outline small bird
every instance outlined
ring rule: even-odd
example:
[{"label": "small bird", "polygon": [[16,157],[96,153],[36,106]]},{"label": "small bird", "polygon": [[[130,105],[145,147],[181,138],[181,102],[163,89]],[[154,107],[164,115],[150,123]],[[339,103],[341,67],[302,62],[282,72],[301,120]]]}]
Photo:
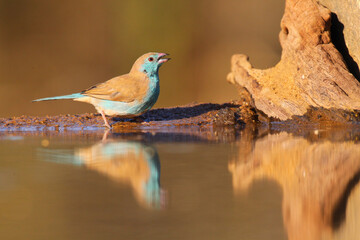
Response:
[{"label": "small bird", "polygon": [[163,58],[170,54],[150,52],[143,55],[135,61],[129,73],[111,79],[107,81],[93,86],[81,92],[68,95],[44,98],[33,100],[33,102],[64,99],[72,99],[76,101],[91,103],[102,116],[106,127],[111,128],[106,118],[106,115],[112,116],[133,117],[140,115],[151,108],[156,102],[158,98],[160,90],[158,72],[161,65],[171,59],[169,58]]}]

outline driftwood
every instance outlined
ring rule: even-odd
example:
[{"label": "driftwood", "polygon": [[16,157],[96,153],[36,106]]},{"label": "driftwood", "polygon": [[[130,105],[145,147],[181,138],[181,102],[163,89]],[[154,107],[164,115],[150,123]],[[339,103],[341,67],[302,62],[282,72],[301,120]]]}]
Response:
[{"label": "driftwood", "polygon": [[[338,109],[349,111],[360,109],[360,83],[348,69],[349,61],[345,62],[343,56],[332,43],[330,31],[331,25],[331,11],[314,0],[287,0],[284,15],[281,22],[280,42],[283,49],[280,62],[273,68],[262,70],[253,68],[249,62],[247,56],[239,54],[232,57],[232,67],[228,77],[228,81],[238,86],[242,95],[248,98],[259,112],[264,113],[267,117],[282,120],[292,119],[293,116],[301,116],[305,114],[311,109],[328,109],[336,113]],[[355,2],[353,8],[360,8]],[[357,50],[355,45],[353,51]],[[325,2],[335,2],[330,0]]]},{"label": "driftwood", "polygon": [[349,69],[358,80],[360,79],[360,74],[358,65],[360,62],[360,41],[359,43],[360,29],[359,27],[360,23],[360,6],[357,0],[349,0],[345,1],[333,0],[318,0],[319,4],[320,3],[333,12],[332,17],[332,25],[331,29],[332,33],[332,41],[336,47],[342,54],[347,64]]}]

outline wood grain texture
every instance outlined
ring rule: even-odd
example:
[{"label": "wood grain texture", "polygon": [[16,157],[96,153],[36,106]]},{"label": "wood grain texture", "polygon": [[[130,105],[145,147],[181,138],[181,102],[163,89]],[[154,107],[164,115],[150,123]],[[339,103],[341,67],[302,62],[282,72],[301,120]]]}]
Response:
[{"label": "wood grain texture", "polygon": [[337,15],[338,20],[346,27],[343,27],[343,36],[345,40],[349,53],[355,62],[359,64],[360,60],[360,44],[359,40],[360,30],[359,26],[360,26],[360,0],[348,0],[344,1],[334,0],[318,0],[319,3],[323,5]]},{"label": "wood grain texture", "polygon": [[[250,94],[254,106],[267,116],[281,120],[288,120],[295,116],[303,116],[311,107],[329,109],[343,109],[351,111],[360,108],[360,82],[350,73],[341,53],[336,48],[332,42],[330,33],[331,23],[331,11],[314,0],[287,0],[284,15],[281,22],[280,42],[283,49],[281,59],[275,67],[263,70],[253,68],[245,55],[240,54],[232,56],[231,71],[227,78],[229,82],[247,90],[241,92]],[[359,8],[358,4],[354,8]]]}]

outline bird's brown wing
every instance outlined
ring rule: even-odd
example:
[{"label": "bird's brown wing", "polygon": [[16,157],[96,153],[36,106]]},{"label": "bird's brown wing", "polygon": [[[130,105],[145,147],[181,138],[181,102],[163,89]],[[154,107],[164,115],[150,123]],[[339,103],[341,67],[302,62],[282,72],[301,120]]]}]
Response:
[{"label": "bird's brown wing", "polygon": [[93,86],[81,92],[84,95],[100,99],[115,101],[126,102],[131,102],[137,99],[142,99],[147,92],[148,84],[145,78],[139,78],[142,76],[132,76],[128,74],[122,76],[116,77],[105,82]]}]

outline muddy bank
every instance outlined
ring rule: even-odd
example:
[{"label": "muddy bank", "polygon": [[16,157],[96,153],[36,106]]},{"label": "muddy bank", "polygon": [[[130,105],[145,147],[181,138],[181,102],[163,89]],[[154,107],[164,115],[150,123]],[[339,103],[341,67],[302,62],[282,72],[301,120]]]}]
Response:
[{"label": "muddy bank", "polygon": [[[135,119],[131,119],[115,117],[108,117],[108,121],[113,127],[111,131],[114,134],[119,134],[126,139],[133,138],[137,138],[160,141],[205,141],[228,142],[234,141],[236,137],[236,132],[244,127],[248,122],[251,125],[257,122],[255,118],[256,114],[249,105],[232,102],[223,104],[195,104],[171,108],[164,108],[154,109],[149,111]],[[22,135],[39,135],[50,136],[62,133],[72,137],[88,135],[91,137],[100,138],[107,129],[103,125],[103,121],[100,114],[86,113],[88,114],[50,116],[40,117],[24,116],[0,119],[0,135],[6,135],[10,132]]]},{"label": "muddy bank", "polygon": [[[119,129],[144,129],[164,127],[197,126],[213,125],[220,126],[225,126],[243,124],[250,121],[254,122],[253,118],[255,114],[247,107],[242,107],[238,102],[231,102],[233,103],[217,104],[208,103],[204,104],[195,104],[171,108],[165,108],[153,109],[134,119],[115,117],[108,117],[108,121],[112,126],[114,130]],[[100,128],[105,128],[100,114],[86,113],[87,114],[48,116],[42,117],[24,116],[0,119],[0,131],[32,131],[53,130],[57,131],[66,130],[94,130]]]},{"label": "muddy bank", "polygon": [[[309,130],[326,127],[345,127],[356,128],[360,126],[360,115],[359,111],[349,111],[333,109],[314,108],[310,108],[304,116],[294,116],[291,120],[279,121],[279,119],[266,117],[261,111],[256,111],[246,99],[240,101],[221,104],[206,103],[202,104],[194,104],[170,108],[165,108],[153,109],[134,119],[115,117],[108,117],[108,121],[112,126],[112,133],[156,132],[159,133],[178,133],[180,134],[201,135],[201,139],[218,139],[225,135],[225,139],[229,139],[229,135],[234,135],[237,130],[245,128],[251,129],[255,129],[260,132],[264,129],[272,131],[284,130],[288,132],[299,133]],[[103,120],[100,114],[86,113],[87,114],[47,116],[41,117],[25,116],[6,118],[0,118],[0,133],[11,132],[32,132],[38,134],[41,132],[56,134],[60,132],[72,132],[76,135],[80,133],[83,134],[87,131],[95,131],[100,130],[101,134],[106,129],[103,125]]]}]

